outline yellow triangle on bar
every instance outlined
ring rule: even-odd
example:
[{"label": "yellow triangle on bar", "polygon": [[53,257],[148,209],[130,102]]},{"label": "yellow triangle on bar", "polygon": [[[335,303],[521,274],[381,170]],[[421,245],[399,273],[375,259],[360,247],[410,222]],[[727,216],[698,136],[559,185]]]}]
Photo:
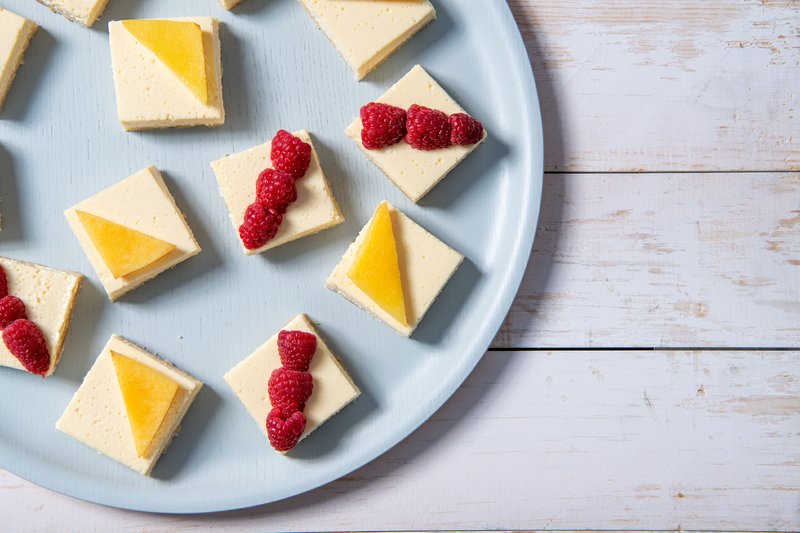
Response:
[{"label": "yellow triangle on bar", "polygon": [[178,384],[160,372],[136,360],[111,350],[111,355],[123,398],[138,456],[142,457],[146,455],[157,432],[164,420],[179,389]]},{"label": "yellow triangle on bar", "polygon": [[100,217],[80,211],[76,211],[76,215],[86,231],[93,244],[115,278],[121,278],[148,266],[176,249],[175,245]]},{"label": "yellow triangle on bar", "polygon": [[206,73],[206,65],[201,27],[196,23],[188,21],[162,20],[127,20],[122,23],[128,31],[141,43],[155,54],[190,90],[204,105],[208,105],[208,85]]},{"label": "yellow triangle on bar", "polygon": [[379,205],[365,236],[358,249],[356,257],[347,275],[355,284],[362,291],[380,307],[405,327],[408,323],[396,242],[388,204],[384,203]]}]

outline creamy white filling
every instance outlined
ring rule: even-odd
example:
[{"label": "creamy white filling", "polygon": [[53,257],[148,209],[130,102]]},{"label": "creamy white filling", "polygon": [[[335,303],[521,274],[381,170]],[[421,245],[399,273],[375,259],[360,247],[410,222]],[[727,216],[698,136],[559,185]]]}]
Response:
[{"label": "creamy white filling", "polygon": [[[97,451],[144,475],[149,475],[157,461],[171,442],[183,418],[202,387],[202,383],[196,379],[121,337],[113,335],[86,376],[62,415],[56,424],[56,428]],[[180,388],[172,404],[156,434],[146,456],[139,457],[134,442],[129,420],[111,356],[111,350],[136,360],[162,373],[179,384]]]},{"label": "creamy white filling", "polygon": [[[66,210],[65,216],[110,298],[114,300],[181,262],[199,253],[201,249],[157,169],[151,166],[131,176]],[[77,209],[109,220],[176,245],[176,249],[155,263],[146,268],[121,278],[115,278],[96,249],[76,214]]]},{"label": "creamy white filling", "polygon": [[225,117],[222,90],[222,68],[218,20],[208,17],[166,19],[196,22],[202,28],[209,94],[208,105],[201,102],[177,76],[150,50],[140,43],[124,26],[120,21],[109,22],[109,36],[119,119],[124,128],[128,131],[154,128],[185,127],[199,125],[214,126],[223,124]]},{"label": "creamy white filling", "polygon": [[[249,250],[242,245],[243,252],[248,255],[256,254],[337,225],[343,222],[344,218],[330,188],[312,144],[312,158],[306,174],[296,181],[297,200],[289,205],[276,236],[259,249]],[[273,167],[270,160],[271,141],[266,143],[212,162],[211,166],[217,179],[220,191],[228,209],[237,240],[241,243],[238,234],[238,228],[242,224],[247,207],[255,200],[256,194],[255,186],[258,176],[264,169]],[[308,131],[302,130],[293,134],[305,142],[312,143]]]},{"label": "creamy white filling", "polygon": [[357,79],[361,80],[422,28],[436,17],[435,10],[429,0],[397,1],[299,0],[307,11],[330,40],[355,73]]},{"label": "creamy white filling", "polygon": [[[364,148],[361,139],[362,124],[360,118],[356,118],[346,129],[346,133],[401,191],[416,203],[438,183],[486,138],[486,130],[480,143],[467,146],[453,146],[443,149],[427,151],[415,149],[403,141],[379,150],[368,150]],[[414,104],[436,109],[448,114],[465,112],[422,67],[418,65],[413,68],[376,101],[407,109]]]},{"label": "creamy white filling", "polygon": [[449,279],[463,260],[463,256],[425,230],[396,208],[389,205],[396,242],[407,316],[409,325],[405,326],[384,310],[355,285],[348,275],[360,246],[372,221],[368,222],[351,245],[326,282],[326,287],[337,292],[353,303],[366,310],[404,336],[410,336]]},{"label": "creamy white filling", "polygon": [[[304,412],[307,422],[305,430],[301,437],[303,439],[360,395],[360,391],[336,357],[316,331],[306,315],[300,314],[281,329],[290,330],[298,330],[314,333],[318,338],[317,349],[309,369],[314,381],[313,393],[307,402]],[[242,402],[266,438],[266,418],[272,408],[268,395],[268,381],[273,371],[281,366],[277,345],[277,333],[230,371],[223,377]]]},{"label": "creamy white filling", "polygon": [[[60,359],[64,341],[71,319],[76,296],[82,279],[81,274],[61,271],[35,264],[8,258],[0,257],[0,263],[6,274],[9,294],[18,297],[25,305],[28,318],[36,324],[42,332],[47,343],[51,359],[49,370],[46,375],[52,375]],[[12,354],[4,343],[0,340],[0,365],[20,369],[25,369],[17,358]]]}]

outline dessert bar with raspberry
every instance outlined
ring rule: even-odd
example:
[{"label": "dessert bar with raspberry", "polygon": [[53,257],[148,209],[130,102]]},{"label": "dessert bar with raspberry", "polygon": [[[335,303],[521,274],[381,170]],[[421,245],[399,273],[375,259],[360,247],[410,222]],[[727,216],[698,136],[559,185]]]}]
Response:
[{"label": "dessert bar with raspberry", "polygon": [[407,111],[406,128],[403,140],[376,149],[374,145],[364,144],[362,134],[364,127],[361,115],[346,128],[346,133],[364,152],[369,159],[410,199],[416,203],[485,140],[487,135],[481,124],[478,138],[475,134],[478,130],[476,121],[469,116],[421,66],[417,65],[380,97],[374,103],[387,104]]},{"label": "dessert bar with raspberry", "polygon": [[52,269],[41,265],[0,256],[0,327],[3,333],[3,339],[0,343],[0,365],[28,371],[44,376],[52,375],[60,359],[82,278],[81,274]]},{"label": "dessert bar with raspberry", "polygon": [[[214,161],[211,165],[238,238],[246,255],[254,255],[340,224],[344,219],[320,164],[309,133],[303,129],[292,134],[281,130],[272,141]],[[294,178],[292,189],[290,177]]]},{"label": "dessert bar with raspberry", "polygon": [[[289,410],[280,417],[288,419],[296,412],[301,412],[306,423],[299,435],[289,443],[293,446],[276,446],[279,452],[284,453],[353,401],[360,395],[360,391],[338,359],[320,336],[307,316],[299,314],[251,354],[225,374],[224,379],[233,390],[266,438],[275,445],[281,439],[292,437],[286,434],[292,427],[281,428],[280,434],[270,435],[268,420],[274,408],[285,408],[275,393],[280,385],[273,382],[271,387],[270,382],[275,371],[282,368],[291,372],[308,372],[313,379],[312,391],[305,401],[302,410]],[[299,331],[313,334],[316,338],[315,350],[305,371],[303,363],[298,366],[298,358],[281,360],[281,346],[281,332]],[[276,419],[273,413],[273,423],[284,422]],[[292,377],[277,378],[298,381]],[[270,399],[270,389],[274,391]]]}]

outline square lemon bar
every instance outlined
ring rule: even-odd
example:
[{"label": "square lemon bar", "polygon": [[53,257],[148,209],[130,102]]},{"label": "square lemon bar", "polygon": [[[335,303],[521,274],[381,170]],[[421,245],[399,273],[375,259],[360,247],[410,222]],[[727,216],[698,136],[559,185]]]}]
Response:
[{"label": "square lemon bar", "polygon": [[[20,299],[24,305],[28,319],[38,326],[44,337],[50,357],[50,364],[45,376],[52,375],[60,359],[66,334],[69,327],[76,298],[82,279],[81,274],[57,270],[40,265],[0,256],[0,265],[5,275],[8,295],[14,296]],[[9,350],[4,342],[0,341],[0,365],[18,369],[25,368]]]},{"label": "square lemon bar", "polygon": [[[416,203],[437,184],[487,137],[485,129],[480,142],[467,146],[455,145],[445,148],[427,151],[415,149],[403,141],[381,149],[371,150],[364,148],[361,138],[362,124],[360,118],[356,118],[346,129],[346,133],[401,191]],[[389,104],[407,110],[412,104],[416,104],[438,110],[450,115],[465,112],[422,67],[417,65],[374,102]]]},{"label": "square lemon bar", "polygon": [[[295,240],[335,226],[343,222],[344,218],[327,181],[308,132],[303,129],[292,134],[312,146],[311,162],[304,176],[296,180],[297,199],[289,205],[275,237],[259,248],[251,250],[242,245],[243,252],[248,255],[257,254]],[[210,164],[217,179],[220,191],[228,209],[231,221],[236,232],[243,222],[246,209],[256,198],[256,181],[262,171],[273,166],[270,160],[271,141],[241,152],[224,157]]]},{"label": "square lemon bar", "polygon": [[4,100],[19,67],[22,63],[25,52],[32,37],[38,28],[37,24],[0,7],[0,109],[2,109]]},{"label": "square lemon bar", "polygon": [[[283,327],[282,330],[298,330],[314,334],[317,338],[317,347],[309,368],[314,381],[313,391],[306,403],[303,413],[306,419],[305,429],[301,435],[300,441],[354,400],[360,395],[360,391],[337,358],[317,332],[305,314],[300,314]],[[266,424],[267,416],[272,408],[268,394],[268,382],[273,371],[281,366],[281,361],[278,351],[278,332],[225,375],[224,379],[237,395],[264,435],[268,439]]]},{"label": "square lemon bar", "polygon": [[163,360],[115,334],[109,340],[56,424],[56,428],[86,445],[143,475],[149,475],[157,461],[172,441],[184,416],[202,387],[201,382]]},{"label": "square lemon bar", "polygon": [[435,9],[428,0],[299,0],[319,27],[327,36],[354,72],[357,80],[361,80],[387,58],[397,49],[409,40],[423,27],[436,18]]},{"label": "square lemon bar", "polygon": [[48,7],[53,11],[62,15],[68,19],[88,27],[92,26],[102,13],[106,6],[109,0],[37,0],[42,4]]},{"label": "square lemon bar", "polygon": [[111,300],[115,300],[149,280],[200,252],[200,247],[157,169],[151,166],[127,178],[66,210],[65,216]]},{"label": "square lemon bar", "polygon": [[[421,227],[400,211],[386,202],[382,202],[371,219],[350,246],[327,280],[326,286],[384,322],[403,336],[410,336],[441,291],[463,260],[463,256]],[[377,227],[382,214],[385,221],[384,235],[380,235]],[[378,292],[371,297],[365,289],[369,290],[370,281],[378,287]],[[385,266],[386,257],[394,257],[393,265]],[[396,287],[392,295],[391,288]]]},{"label": "square lemon bar", "polygon": [[126,131],[158,128],[221,125],[225,119],[222,88],[222,68],[218,21],[210,16],[172,19],[113,21],[109,23],[109,37],[119,120]]}]

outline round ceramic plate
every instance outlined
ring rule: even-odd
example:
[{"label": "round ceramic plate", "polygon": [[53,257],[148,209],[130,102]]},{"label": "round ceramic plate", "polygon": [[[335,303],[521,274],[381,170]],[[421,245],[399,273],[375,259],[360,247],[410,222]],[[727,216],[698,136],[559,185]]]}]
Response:
[{"label": "round ceramic plate", "polygon": [[[214,0],[171,0],[113,1],[93,29],[85,29],[27,0],[4,0],[5,7],[41,23],[0,117],[0,164],[3,219],[0,254],[86,274],[61,362],[54,376],[45,380],[0,367],[0,466],[41,485],[78,498],[131,509],[165,512],[200,512],[238,508],[275,501],[323,485],[378,457],[418,427],[455,391],[487,349],[510,306],[528,260],[537,221],[542,181],[542,136],[538,103],[529,61],[508,6],[495,0],[436,0],[438,18],[360,84],[296,0],[247,0],[233,13],[224,12]],[[220,18],[227,120],[223,127],[124,133],[117,121],[107,33],[109,19],[210,15]],[[150,478],[144,478],[55,430],[53,426],[111,333],[119,333],[193,374],[206,384]],[[266,141],[280,128],[309,130],[347,222],[253,258],[243,255],[208,163]],[[378,96],[416,64],[422,64],[465,109],[485,124],[489,139],[417,205],[406,199],[342,132],[362,105]],[[203,249],[202,253],[111,304],[63,216],[63,209],[153,163],[160,169]],[[307,313],[363,391],[360,398],[313,433],[288,458],[275,453],[221,376],[301,311]],[[376,206],[384,198],[467,257],[410,340],[404,338],[324,287],[325,279]]]}]

